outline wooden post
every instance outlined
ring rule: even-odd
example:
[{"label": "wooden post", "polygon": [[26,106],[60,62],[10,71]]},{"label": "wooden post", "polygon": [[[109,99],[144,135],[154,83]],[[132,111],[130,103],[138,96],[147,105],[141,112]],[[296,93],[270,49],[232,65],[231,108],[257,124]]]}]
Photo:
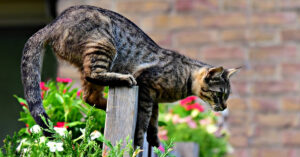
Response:
[{"label": "wooden post", "polygon": [[178,142],[176,143],[175,144],[174,151],[176,152],[177,156],[184,157],[198,157],[199,155],[199,145],[195,143],[191,142]]},{"label": "wooden post", "polygon": [[[125,141],[126,137],[129,136],[129,139],[134,140],[134,136],[136,124],[136,120],[138,107],[138,86],[135,86],[131,88],[123,87],[114,87],[109,89],[108,102],[106,112],[106,118],[104,134],[105,138],[110,141],[114,146],[118,141],[122,140]],[[125,154],[124,157],[129,157],[129,154]]]}]

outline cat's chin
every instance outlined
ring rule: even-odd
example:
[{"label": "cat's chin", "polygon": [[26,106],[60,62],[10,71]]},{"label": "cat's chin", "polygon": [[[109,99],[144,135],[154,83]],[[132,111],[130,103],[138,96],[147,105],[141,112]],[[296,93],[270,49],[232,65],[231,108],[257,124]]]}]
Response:
[{"label": "cat's chin", "polygon": [[223,111],[227,108],[223,108],[219,106],[214,106],[212,107],[214,111],[219,112],[219,111]]}]

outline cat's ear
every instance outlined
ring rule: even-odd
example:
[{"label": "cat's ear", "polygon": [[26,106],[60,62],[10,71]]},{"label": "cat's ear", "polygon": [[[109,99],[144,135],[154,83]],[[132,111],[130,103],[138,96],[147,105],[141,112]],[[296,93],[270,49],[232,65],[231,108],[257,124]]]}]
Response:
[{"label": "cat's ear", "polygon": [[209,68],[207,74],[207,78],[212,78],[221,77],[222,73],[223,75],[224,69],[221,65],[220,67],[217,67]]},{"label": "cat's ear", "polygon": [[238,72],[240,68],[231,68],[233,69],[229,69],[225,70],[227,71],[227,77],[228,79],[233,75]]}]

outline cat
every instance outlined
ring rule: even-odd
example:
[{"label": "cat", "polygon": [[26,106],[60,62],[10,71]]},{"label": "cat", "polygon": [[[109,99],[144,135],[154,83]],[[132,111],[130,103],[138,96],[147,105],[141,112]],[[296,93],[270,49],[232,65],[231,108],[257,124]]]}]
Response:
[{"label": "cat", "polygon": [[[41,116],[49,119],[42,105],[41,93],[39,84],[40,80],[41,54],[44,50],[46,45],[50,46],[57,57],[68,62],[78,68],[81,75],[84,100],[88,103],[104,110],[106,109],[106,101],[101,94],[104,86],[130,86],[139,85],[138,108],[138,115],[134,141],[136,145],[142,146],[144,133],[147,132],[147,140],[151,146],[159,146],[158,131],[158,102],[173,102],[191,95],[196,95],[212,106],[213,110],[217,111],[221,111],[227,108],[226,101],[230,93],[230,84],[229,79],[238,69],[225,69],[222,67],[215,67],[189,58],[174,51],[162,48],[159,46],[138,27],[131,21],[119,14],[112,11],[92,6],[82,5],[84,6],[74,6],[67,9],[58,17],[52,22],[31,36],[25,44],[21,64],[22,81],[24,88],[25,97],[28,103],[31,114],[35,120],[41,127],[45,128],[48,126],[42,121]],[[43,133],[49,136],[49,133],[45,132]]]}]

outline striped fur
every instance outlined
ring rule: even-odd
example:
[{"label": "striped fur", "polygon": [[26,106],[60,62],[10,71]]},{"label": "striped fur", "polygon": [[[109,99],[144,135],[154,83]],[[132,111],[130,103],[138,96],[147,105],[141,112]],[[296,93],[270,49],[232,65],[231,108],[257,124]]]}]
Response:
[{"label": "striped fur", "polygon": [[198,95],[204,100],[213,105],[215,110],[221,110],[226,109],[225,102],[230,92],[229,77],[234,72],[226,70],[214,68],[213,66],[188,58],[174,51],[165,49],[160,47],[132,22],[126,18],[114,12],[100,8],[89,6],[75,6],[66,10],[55,20],[32,36],[24,46],[21,68],[25,97],[29,105],[30,111],[36,122],[45,129],[46,125],[42,121],[39,114],[48,118],[42,104],[39,85],[40,79],[40,57],[45,45],[51,46],[57,57],[68,62],[78,68],[81,74],[82,85],[84,92],[83,98],[90,104],[102,109],[106,109],[106,102],[101,93],[104,86],[129,86],[140,85],[139,96],[138,119],[137,124],[135,142],[138,146],[143,143],[143,135],[147,130],[148,134],[148,140],[152,146],[159,146],[159,141],[157,135],[158,102],[170,102],[178,100],[190,95]]}]

